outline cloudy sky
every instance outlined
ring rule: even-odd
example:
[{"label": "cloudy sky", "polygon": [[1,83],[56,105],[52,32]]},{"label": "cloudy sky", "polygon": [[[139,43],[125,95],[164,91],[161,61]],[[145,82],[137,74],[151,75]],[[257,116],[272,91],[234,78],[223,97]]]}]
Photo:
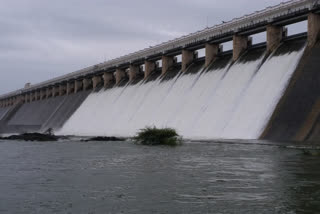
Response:
[{"label": "cloudy sky", "polygon": [[264,8],[268,6],[278,4],[281,0],[164,0],[160,1],[148,0],[37,0],[0,0],[0,75],[0,94],[22,88],[26,82],[36,83],[123,55],[127,54],[164,41],[205,28],[207,24],[211,26]]}]

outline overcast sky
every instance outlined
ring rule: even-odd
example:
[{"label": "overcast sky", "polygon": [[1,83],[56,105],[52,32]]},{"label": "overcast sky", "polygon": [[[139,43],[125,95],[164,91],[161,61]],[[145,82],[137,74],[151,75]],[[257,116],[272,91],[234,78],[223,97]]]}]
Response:
[{"label": "overcast sky", "polygon": [[36,83],[64,74],[126,54],[205,28],[207,24],[211,26],[264,8],[282,2],[281,0],[166,0],[159,1],[149,0],[37,0],[0,0],[0,70],[1,74],[0,85],[0,94],[22,88],[26,82]]}]

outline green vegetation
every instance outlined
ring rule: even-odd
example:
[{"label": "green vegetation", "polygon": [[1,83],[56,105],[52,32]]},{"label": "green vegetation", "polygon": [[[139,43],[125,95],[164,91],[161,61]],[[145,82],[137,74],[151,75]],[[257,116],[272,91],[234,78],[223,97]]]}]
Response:
[{"label": "green vegetation", "polygon": [[161,145],[176,146],[181,144],[182,142],[181,138],[178,134],[175,129],[167,128],[159,129],[155,127],[147,127],[145,128],[140,130],[134,138],[135,142],[139,144],[145,145],[149,145],[153,146],[157,145]]}]

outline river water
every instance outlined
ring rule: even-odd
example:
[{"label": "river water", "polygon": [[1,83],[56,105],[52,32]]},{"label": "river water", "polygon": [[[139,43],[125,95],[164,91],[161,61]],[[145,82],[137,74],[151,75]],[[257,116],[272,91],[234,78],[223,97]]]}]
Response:
[{"label": "river water", "polygon": [[320,213],[320,157],[306,156],[299,150],[280,147],[276,144],[267,145],[262,142],[249,143],[245,142],[223,143],[186,143],[182,146],[173,148],[167,147],[148,147],[135,145],[130,142],[86,142],[72,141],[50,142],[43,143],[39,142],[0,141],[0,213],[138,213],[142,214],[157,213],[269,213]]}]

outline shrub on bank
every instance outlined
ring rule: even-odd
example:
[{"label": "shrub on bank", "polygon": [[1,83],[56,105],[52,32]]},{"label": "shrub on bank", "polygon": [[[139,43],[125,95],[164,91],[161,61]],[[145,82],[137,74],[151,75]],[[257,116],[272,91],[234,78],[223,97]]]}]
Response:
[{"label": "shrub on bank", "polygon": [[182,141],[181,138],[175,130],[171,128],[165,128],[159,129],[155,127],[147,127],[145,128],[140,130],[134,138],[135,142],[139,144],[146,145],[162,145],[175,146],[180,145]]},{"label": "shrub on bank", "polygon": [[16,140],[33,141],[43,141],[41,142],[48,141],[57,141],[59,138],[56,136],[50,134],[32,133],[23,133],[25,134],[16,135],[12,135],[8,137],[0,137],[0,140]]}]

